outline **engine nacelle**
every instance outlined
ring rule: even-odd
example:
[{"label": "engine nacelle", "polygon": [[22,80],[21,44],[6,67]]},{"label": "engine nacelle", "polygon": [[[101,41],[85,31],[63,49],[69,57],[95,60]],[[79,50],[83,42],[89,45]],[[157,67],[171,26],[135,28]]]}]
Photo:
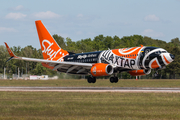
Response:
[{"label": "engine nacelle", "polygon": [[147,75],[151,73],[151,69],[146,69],[148,70],[143,69],[145,70],[135,70],[129,71],[129,74],[133,76],[138,76]]},{"label": "engine nacelle", "polygon": [[113,68],[110,64],[98,63],[96,65],[95,63],[91,69],[91,75],[95,77],[102,76],[108,76],[112,74],[113,72]]}]

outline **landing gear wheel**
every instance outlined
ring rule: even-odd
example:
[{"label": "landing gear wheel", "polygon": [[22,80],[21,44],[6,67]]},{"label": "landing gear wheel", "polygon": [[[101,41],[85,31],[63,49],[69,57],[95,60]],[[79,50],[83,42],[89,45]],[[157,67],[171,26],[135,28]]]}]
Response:
[{"label": "landing gear wheel", "polygon": [[110,82],[113,83],[117,83],[118,81],[118,77],[110,77]]},{"label": "landing gear wheel", "polygon": [[94,77],[92,77],[92,83],[95,83],[96,82],[96,78]]},{"label": "landing gear wheel", "polygon": [[114,82],[117,83],[118,81],[118,77],[115,77],[114,81],[115,80]]},{"label": "landing gear wheel", "polygon": [[110,82],[113,83],[114,83],[114,77],[110,77]]},{"label": "landing gear wheel", "polygon": [[88,77],[87,81],[89,82],[87,83],[91,83],[91,77]]},{"label": "landing gear wheel", "polygon": [[88,83],[95,83],[96,82],[96,78],[94,77],[88,77],[88,80],[87,78]]}]

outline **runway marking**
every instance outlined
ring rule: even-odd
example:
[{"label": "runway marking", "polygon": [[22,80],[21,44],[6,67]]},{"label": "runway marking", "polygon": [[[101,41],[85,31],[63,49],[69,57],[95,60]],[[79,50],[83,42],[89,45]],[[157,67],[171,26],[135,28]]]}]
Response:
[{"label": "runway marking", "polygon": [[139,92],[143,93],[147,93],[151,92],[156,93],[160,92],[173,93],[180,93],[180,88],[156,88],[140,87],[112,87],[114,88],[108,87],[0,87],[0,91],[19,91],[24,92],[22,91],[27,92],[128,92],[135,93]]}]

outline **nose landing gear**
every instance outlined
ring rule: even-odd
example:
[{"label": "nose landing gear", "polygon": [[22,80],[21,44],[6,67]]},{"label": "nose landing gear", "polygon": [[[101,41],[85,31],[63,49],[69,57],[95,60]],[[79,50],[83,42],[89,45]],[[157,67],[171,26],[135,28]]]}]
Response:
[{"label": "nose landing gear", "polygon": [[161,70],[166,68],[166,66],[160,66],[160,67],[155,69],[154,77],[157,77],[158,75],[158,70]]},{"label": "nose landing gear", "polygon": [[155,77],[159,76],[158,75],[158,71],[155,71],[154,76]]}]

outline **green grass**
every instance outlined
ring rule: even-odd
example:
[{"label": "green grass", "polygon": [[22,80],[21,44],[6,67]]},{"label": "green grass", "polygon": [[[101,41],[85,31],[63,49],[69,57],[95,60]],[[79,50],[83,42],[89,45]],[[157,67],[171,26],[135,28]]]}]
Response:
[{"label": "green grass", "polygon": [[[125,120],[159,120],[180,119],[180,97],[179,93],[113,93],[109,92],[103,93],[94,93],[86,92],[88,93],[68,92],[0,92],[0,120],[9,119],[22,120],[26,119],[33,120],[45,120],[43,119],[52,120],[70,120],[97,120],[101,119],[105,120],[109,120],[113,119],[118,120],[120,119]],[[169,79],[161,80],[120,80],[117,84],[108,82],[110,80],[105,80],[97,79],[97,82],[94,84],[90,84],[85,80],[77,80],[70,79],[66,80],[4,80],[0,80],[0,86],[41,86],[58,87],[62,86],[73,87],[180,87],[180,80],[173,80]]]},{"label": "green grass", "polygon": [[31,119],[47,119],[49,120],[54,119],[67,120],[65,119],[76,120],[98,120],[100,119],[109,120],[113,119],[118,120],[120,119],[125,120],[159,120],[180,119],[180,95],[177,93],[108,93],[91,93],[57,92],[0,92],[0,119],[14,119],[18,120]]},{"label": "green grass", "polygon": [[180,87],[180,80],[176,79],[160,79],[162,80],[156,79],[152,79],[136,80],[127,80],[125,79],[121,80],[120,79],[118,83],[110,83],[108,79],[97,79],[96,83],[94,84],[90,84],[86,81],[88,80],[83,79],[77,80],[79,79],[64,79],[60,80],[0,80],[0,86],[39,86],[58,87],[78,87]]}]

